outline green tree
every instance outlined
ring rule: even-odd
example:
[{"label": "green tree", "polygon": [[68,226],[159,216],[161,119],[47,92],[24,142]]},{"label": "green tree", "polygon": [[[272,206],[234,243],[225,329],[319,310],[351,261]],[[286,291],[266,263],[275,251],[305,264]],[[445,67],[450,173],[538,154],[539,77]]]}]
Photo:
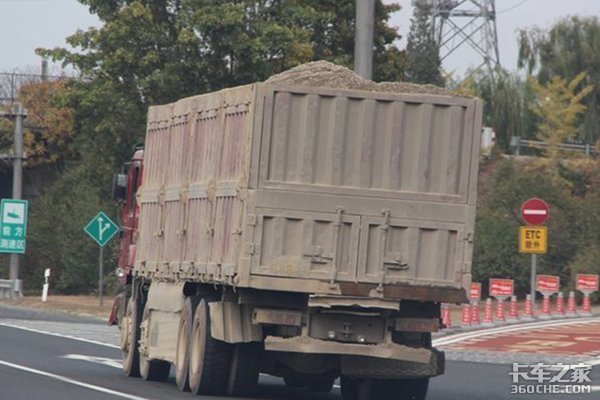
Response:
[{"label": "green tree", "polygon": [[483,121],[484,125],[493,127],[497,136],[497,142],[503,152],[510,152],[510,141],[513,136],[519,136],[525,138],[533,138],[537,119],[528,106],[536,99],[533,91],[519,75],[499,68],[492,79],[486,72],[473,73],[470,78],[460,84],[456,90],[465,94],[478,96],[484,100]]},{"label": "green tree", "polygon": [[405,79],[410,82],[422,84],[432,84],[440,86],[444,86],[444,81],[441,74],[441,61],[439,53],[439,47],[434,38],[433,28],[430,22],[430,16],[431,6],[427,3],[423,1],[418,1],[415,5],[413,16],[411,20],[411,26],[407,40],[405,74]]},{"label": "green tree", "polygon": [[591,84],[595,85],[591,95],[585,98],[583,103],[587,108],[586,112],[577,118],[577,124],[578,130],[577,139],[592,144],[600,139],[600,86],[596,84],[600,79],[600,22],[597,17],[568,17],[560,20],[548,29],[536,28],[521,30],[519,36],[519,67],[526,68],[529,74],[536,72],[538,81],[542,84],[546,84],[555,76],[560,76],[568,81],[572,80],[582,72],[586,72],[587,77],[579,84],[583,87]]},{"label": "green tree", "polygon": [[544,85],[533,79],[529,81],[532,88],[537,97],[537,101],[531,105],[531,109],[540,119],[537,131],[537,135],[540,140],[544,141],[547,146],[545,153],[552,163],[557,163],[561,157],[565,156],[558,146],[566,141],[575,137],[577,133],[577,117],[586,111],[586,106],[581,103],[594,88],[591,84],[580,89],[580,85],[586,77],[586,73],[582,72],[569,82],[559,76],[555,76]]}]

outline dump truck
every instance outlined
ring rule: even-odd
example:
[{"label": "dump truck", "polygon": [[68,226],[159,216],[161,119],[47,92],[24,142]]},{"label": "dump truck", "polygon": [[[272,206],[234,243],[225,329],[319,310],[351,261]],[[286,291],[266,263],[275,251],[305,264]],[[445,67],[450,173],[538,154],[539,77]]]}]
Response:
[{"label": "dump truck", "polygon": [[166,380],[173,365],[177,388],[199,394],[242,396],[254,390],[260,372],[282,378],[287,386],[327,392],[339,377],[343,399],[425,399],[429,379],[445,372],[444,353],[432,347],[431,335],[440,328],[440,303],[463,303],[470,283],[482,110],[481,100],[452,94],[433,87],[403,84],[378,84],[363,80],[344,68],[321,62],[299,67],[267,81],[199,95],[149,109],[145,143],[115,180],[116,192],[122,206],[119,274],[125,287],[118,309],[124,373],[148,380]]}]

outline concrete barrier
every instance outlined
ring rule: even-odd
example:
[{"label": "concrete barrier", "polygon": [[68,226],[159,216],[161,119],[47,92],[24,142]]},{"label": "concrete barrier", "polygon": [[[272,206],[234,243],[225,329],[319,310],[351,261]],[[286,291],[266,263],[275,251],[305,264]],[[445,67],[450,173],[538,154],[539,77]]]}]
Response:
[{"label": "concrete barrier", "polygon": [[20,280],[12,280],[0,279],[0,299],[10,299],[18,297],[21,295],[21,291],[22,281]]}]

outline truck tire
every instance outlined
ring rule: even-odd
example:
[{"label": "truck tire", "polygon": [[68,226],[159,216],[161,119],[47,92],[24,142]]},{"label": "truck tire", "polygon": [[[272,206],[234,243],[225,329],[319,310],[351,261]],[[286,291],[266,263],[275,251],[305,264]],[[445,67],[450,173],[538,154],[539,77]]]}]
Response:
[{"label": "truck tire", "polygon": [[178,334],[175,364],[175,380],[180,391],[190,391],[189,378],[189,366],[191,342],[193,323],[193,318],[195,310],[199,301],[199,297],[194,296],[192,297],[187,297],[184,303],[180,319],[178,330]]},{"label": "truck tire", "polygon": [[140,335],[141,311],[140,312],[141,305],[137,297],[132,296],[127,305],[121,327],[121,342],[123,373],[129,377],[140,377],[139,364],[139,354],[138,343]]},{"label": "truck tire", "polygon": [[231,355],[231,346],[226,343],[212,338],[210,331],[210,320],[208,303],[205,299],[201,299],[194,314],[190,351],[189,370],[189,383],[191,391],[196,394],[217,395],[224,394],[227,386],[229,374]]},{"label": "truck tire", "polygon": [[[168,378],[170,371],[170,363],[166,361],[150,359],[146,358],[143,352],[139,352],[139,366],[141,378],[147,381],[163,381]],[[148,306],[145,306],[142,318],[142,323],[146,322],[150,315]]]},{"label": "truck tire", "polygon": [[254,391],[258,382],[261,356],[262,350],[262,343],[254,342],[248,343],[239,343],[235,344],[232,352],[231,365],[227,387],[226,394],[230,396],[248,396]]}]

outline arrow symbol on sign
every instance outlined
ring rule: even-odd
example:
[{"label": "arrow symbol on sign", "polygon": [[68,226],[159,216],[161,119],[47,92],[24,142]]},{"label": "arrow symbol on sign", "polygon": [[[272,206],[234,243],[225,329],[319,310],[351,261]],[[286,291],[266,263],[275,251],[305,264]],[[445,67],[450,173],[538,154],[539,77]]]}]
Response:
[{"label": "arrow symbol on sign", "polygon": [[110,230],[110,224],[108,223],[105,224],[103,228],[103,218],[101,217],[98,218],[99,230],[99,240],[102,241],[104,232],[106,232],[109,228]]}]

